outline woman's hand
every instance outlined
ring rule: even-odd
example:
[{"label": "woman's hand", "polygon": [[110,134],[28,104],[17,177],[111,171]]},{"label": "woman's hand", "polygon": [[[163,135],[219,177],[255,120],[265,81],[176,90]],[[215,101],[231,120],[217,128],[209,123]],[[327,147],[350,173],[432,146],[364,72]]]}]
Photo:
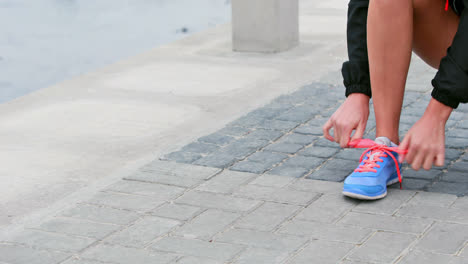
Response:
[{"label": "woman's hand", "polygon": [[[354,93],[349,95],[342,105],[339,107],[323,127],[324,135],[328,140],[338,142],[342,148],[347,147],[353,130],[357,130],[351,140],[363,138],[369,114],[369,96],[359,93]],[[331,136],[329,131],[332,127],[334,136]]]},{"label": "woman's hand", "polygon": [[439,166],[443,166],[445,158],[445,125],[453,109],[441,103],[432,98],[423,116],[407,133],[399,147],[402,150],[408,149],[408,153],[404,156],[399,157],[400,162],[403,162],[404,158],[410,164],[414,170],[418,170],[422,167],[426,170],[431,169],[432,165]]}]

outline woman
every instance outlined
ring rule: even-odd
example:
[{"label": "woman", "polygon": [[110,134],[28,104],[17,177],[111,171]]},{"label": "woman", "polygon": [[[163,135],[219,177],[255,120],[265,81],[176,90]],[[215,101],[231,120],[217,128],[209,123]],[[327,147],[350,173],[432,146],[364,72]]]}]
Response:
[{"label": "woman", "polygon": [[[361,199],[377,199],[385,197],[387,186],[401,179],[399,173],[400,164],[405,160],[416,170],[422,168],[429,170],[433,164],[441,167],[444,163],[445,139],[445,124],[452,111],[460,103],[468,102],[468,7],[468,0],[350,0],[348,8],[347,36],[349,61],[343,64],[342,72],[346,89],[346,99],[323,127],[325,137],[340,144],[341,147],[372,147],[366,151],[363,160],[355,171],[347,177],[344,183],[343,193],[348,196]],[[399,123],[407,75],[412,51],[438,71],[432,82],[433,88],[431,100],[420,120],[414,124],[399,145]],[[369,100],[372,95],[376,120],[376,143],[359,142],[364,133],[369,113]],[[328,132],[333,128],[333,136]],[[352,131],[356,131],[352,138]]]}]

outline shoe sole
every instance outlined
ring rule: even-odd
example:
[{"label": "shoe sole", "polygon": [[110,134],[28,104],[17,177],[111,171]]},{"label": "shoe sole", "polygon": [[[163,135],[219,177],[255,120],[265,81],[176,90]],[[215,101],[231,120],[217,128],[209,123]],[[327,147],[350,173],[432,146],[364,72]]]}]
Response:
[{"label": "shoe sole", "polygon": [[[387,194],[387,191],[386,191],[382,194],[375,196],[367,196],[359,194],[348,192],[342,191],[343,195],[348,196],[348,197],[363,200],[376,200],[384,198]],[[399,182],[399,179],[397,178],[388,182],[387,181],[387,186],[391,185],[395,183]]]}]

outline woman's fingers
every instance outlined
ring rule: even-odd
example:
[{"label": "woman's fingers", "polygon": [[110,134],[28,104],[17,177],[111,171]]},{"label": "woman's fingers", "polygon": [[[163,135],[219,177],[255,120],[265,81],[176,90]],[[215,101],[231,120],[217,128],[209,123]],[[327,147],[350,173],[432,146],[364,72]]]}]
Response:
[{"label": "woman's fingers", "polygon": [[[399,146],[399,149],[403,151],[408,150],[410,141],[410,135],[406,135],[403,140]],[[409,150],[407,154],[403,154],[399,156],[399,162],[402,163],[405,159],[405,157],[409,164],[410,163],[409,160],[410,156],[409,155],[410,154]]]},{"label": "woman's fingers", "polygon": [[363,136],[365,132],[366,124],[362,122],[361,122],[356,129],[355,133],[351,139],[351,141],[358,139],[361,139]]},{"label": "woman's fingers", "polygon": [[433,152],[428,152],[425,157],[422,165],[423,169],[428,170],[430,170],[431,169],[435,159],[435,156]]},{"label": "woman's fingers", "polygon": [[330,118],[325,124],[322,129],[323,129],[323,133],[326,139],[328,139],[330,141],[335,141],[335,140],[330,134],[330,130],[333,126],[333,124]]}]

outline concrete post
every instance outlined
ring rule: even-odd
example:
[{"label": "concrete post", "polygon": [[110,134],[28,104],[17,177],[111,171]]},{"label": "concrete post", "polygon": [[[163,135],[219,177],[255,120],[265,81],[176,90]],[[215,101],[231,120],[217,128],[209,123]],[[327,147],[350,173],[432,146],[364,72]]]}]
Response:
[{"label": "concrete post", "polygon": [[233,43],[233,51],[262,52],[278,52],[290,49],[299,43],[298,1],[298,0],[232,0],[232,21]]}]

